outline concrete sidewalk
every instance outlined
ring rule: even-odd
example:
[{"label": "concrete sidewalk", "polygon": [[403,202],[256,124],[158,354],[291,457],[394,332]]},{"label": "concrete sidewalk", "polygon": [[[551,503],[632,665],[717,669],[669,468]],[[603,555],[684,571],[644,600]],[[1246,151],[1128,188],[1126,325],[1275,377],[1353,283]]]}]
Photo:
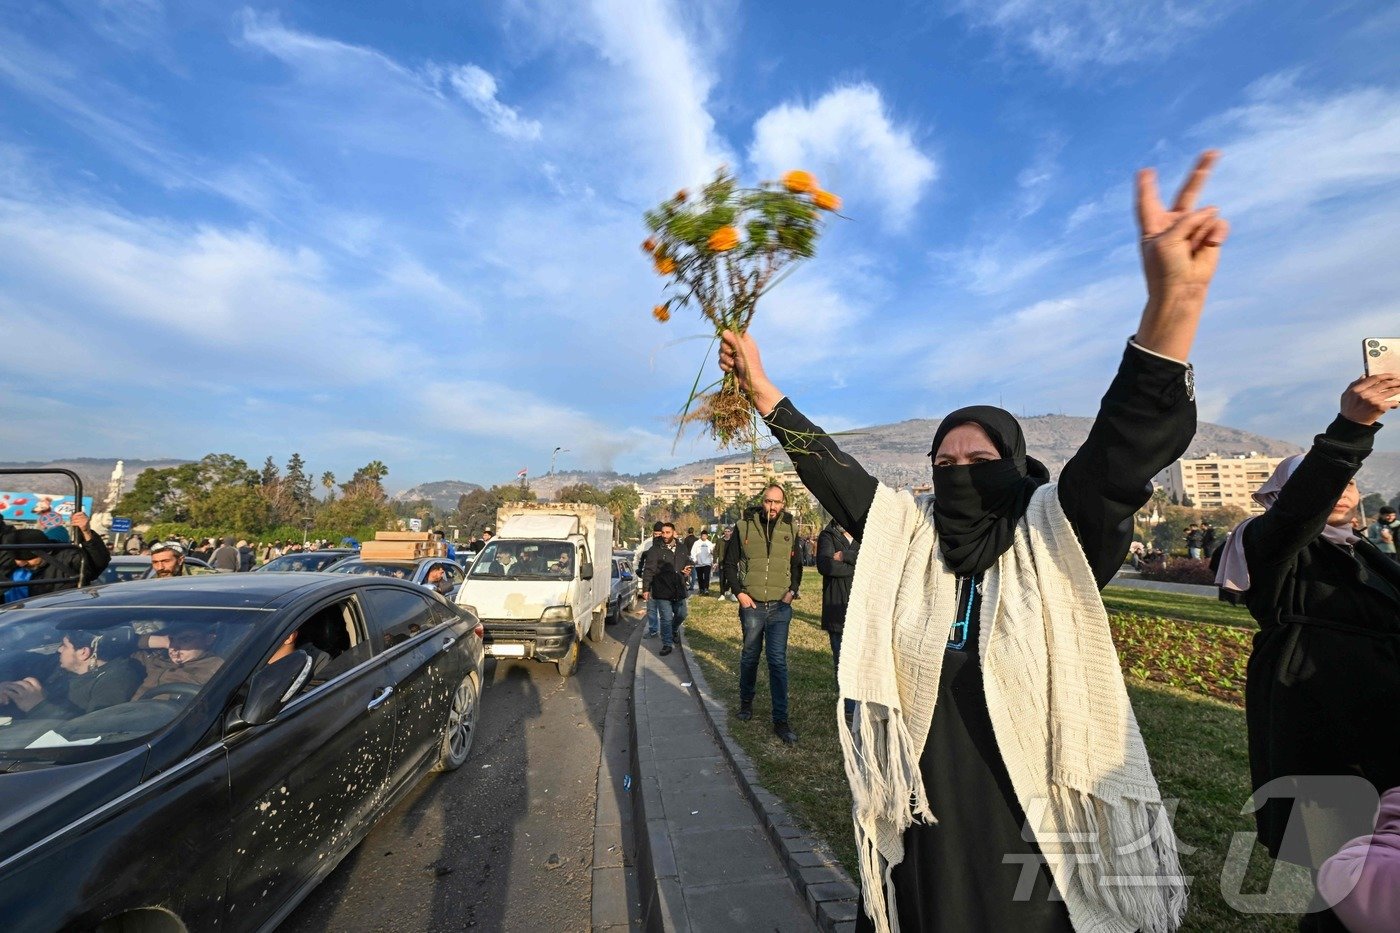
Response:
[{"label": "concrete sidewalk", "polygon": [[728,933],[736,929],[812,933],[817,930],[807,902],[798,894],[786,868],[711,729],[680,649],[663,659],[654,639],[638,649],[633,691],[634,764],[632,792],[637,821],[638,865],[646,929],[653,930]]},{"label": "concrete sidewalk", "polygon": [[1197,596],[1212,599],[1218,599],[1218,588],[1214,586],[1187,584],[1148,580],[1132,575],[1120,573],[1110,581],[1110,585],[1132,588]]}]

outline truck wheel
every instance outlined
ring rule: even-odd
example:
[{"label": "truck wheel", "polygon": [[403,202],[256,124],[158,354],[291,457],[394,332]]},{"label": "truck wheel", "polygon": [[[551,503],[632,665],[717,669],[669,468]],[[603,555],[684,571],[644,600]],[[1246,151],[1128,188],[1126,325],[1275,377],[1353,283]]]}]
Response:
[{"label": "truck wheel", "polygon": [[565,656],[555,662],[560,676],[564,678],[570,677],[576,669],[579,655],[579,643],[576,638],[571,644],[569,649]]},{"label": "truck wheel", "polygon": [[601,610],[595,609],[592,614],[591,622],[588,634],[590,641],[596,643],[602,640],[605,636],[605,629],[607,618],[606,606]]}]

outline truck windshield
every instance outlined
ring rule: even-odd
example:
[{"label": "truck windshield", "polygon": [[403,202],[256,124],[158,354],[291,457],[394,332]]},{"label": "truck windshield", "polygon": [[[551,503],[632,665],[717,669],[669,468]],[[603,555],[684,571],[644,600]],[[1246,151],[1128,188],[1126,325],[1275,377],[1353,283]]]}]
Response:
[{"label": "truck windshield", "polygon": [[572,543],[542,540],[507,540],[495,539],[488,543],[473,564],[469,577],[475,579],[563,580],[572,580],[576,574],[576,548]]}]

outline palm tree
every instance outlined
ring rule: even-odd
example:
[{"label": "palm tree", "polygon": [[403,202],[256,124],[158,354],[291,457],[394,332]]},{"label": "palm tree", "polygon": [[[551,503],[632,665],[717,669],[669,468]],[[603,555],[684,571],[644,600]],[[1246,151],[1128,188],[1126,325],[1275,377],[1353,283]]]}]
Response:
[{"label": "palm tree", "polygon": [[321,484],[327,491],[327,500],[335,499],[336,476],[329,470],[322,473],[320,480]]}]

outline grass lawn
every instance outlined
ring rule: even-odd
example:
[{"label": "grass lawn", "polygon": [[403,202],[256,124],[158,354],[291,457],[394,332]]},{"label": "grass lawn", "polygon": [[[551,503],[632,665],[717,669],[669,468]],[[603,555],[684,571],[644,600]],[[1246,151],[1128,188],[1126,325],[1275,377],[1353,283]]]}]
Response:
[{"label": "grass lawn", "polygon": [[1257,624],[1244,608],[1220,602],[1213,598],[1111,585],[1103,591],[1104,604],[1110,613],[1129,613],[1196,622],[1208,622],[1257,630]]},{"label": "grass lawn", "polygon": [[[1252,832],[1252,817],[1240,814],[1249,792],[1243,711],[1234,704],[1161,683],[1142,680],[1129,674],[1129,689],[1164,796],[1181,800],[1174,819],[1179,837],[1196,851],[1183,855],[1184,868],[1194,878],[1185,931],[1295,931],[1296,917],[1243,915],[1230,908],[1221,892],[1221,871],[1233,834]],[[753,760],[764,785],[788,804],[790,810],[835,852],[853,878],[858,877],[849,818],[850,799],[836,733],[836,693],[828,638],[819,626],[820,578],[809,570],[789,636],[790,721],[801,742],[789,749],[772,736],[766,668],[761,664],[754,719],[746,724],[730,718],[732,733]],[[700,597],[692,598],[686,637],[712,688],[731,709],[737,708],[737,675],[741,638],[736,604]],[[1170,645],[1196,638],[1196,631],[1160,619],[1114,620],[1117,637],[1152,640],[1154,632]],[[1244,886],[1246,893],[1263,891],[1271,865],[1256,846]],[[1154,647],[1123,653],[1141,668],[1161,667]]]}]

